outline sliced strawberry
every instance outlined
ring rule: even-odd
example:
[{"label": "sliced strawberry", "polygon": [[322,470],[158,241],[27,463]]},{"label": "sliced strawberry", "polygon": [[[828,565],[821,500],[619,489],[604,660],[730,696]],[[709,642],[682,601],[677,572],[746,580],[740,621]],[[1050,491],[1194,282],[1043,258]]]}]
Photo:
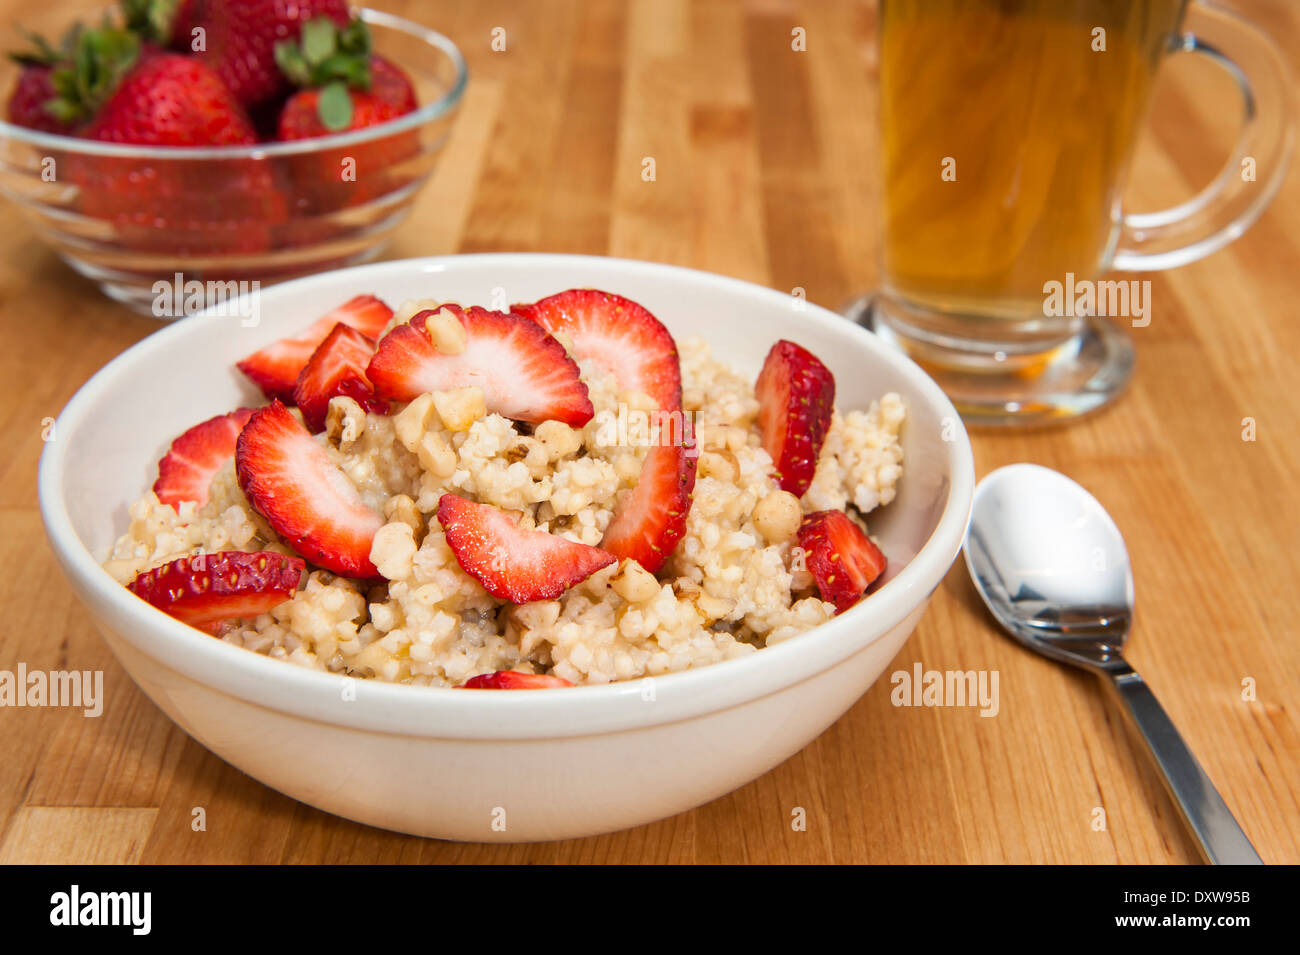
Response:
[{"label": "sliced strawberry", "polygon": [[392,317],[392,310],[374,295],[358,295],[320,318],[299,336],[282,339],[238,362],[237,367],[263,390],[268,398],[292,403],[294,389],[299,375],[316,349],[337,324],[342,323],[356,329],[370,338],[377,338]]},{"label": "sliced strawberry", "polygon": [[369,556],[375,533],[384,523],[384,518],[362,501],[355,487],[312,436],[279,400],[254,412],[237,441],[236,470],[239,483],[252,505],[296,552],[318,566],[350,578],[372,578],[379,575]]},{"label": "sliced strawberry", "polygon": [[621,559],[634,559],[653,574],[662,567],[685,532],[696,475],[698,458],[689,447],[663,444],[650,447],[636,486],[621,500],[601,542],[601,547]]},{"label": "sliced strawberry", "polygon": [[235,453],[236,442],[241,430],[253,413],[252,409],[242,408],[228,414],[217,416],[192,427],[173,441],[168,452],[159,463],[159,476],[152,488],[161,502],[175,507],[184,501],[191,501],[201,506],[207,502],[213,477]]},{"label": "sliced strawberry", "polygon": [[[537,324],[514,314],[444,304],[441,309],[420,311],[408,324],[398,326],[382,339],[366,373],[381,396],[407,402],[424,393],[476,385],[483,390],[488,410],[512,419],[531,422],[558,420],[578,428],[590,421],[595,413],[576,364],[565,352],[563,346]],[[425,322],[440,310],[447,310],[459,318],[466,333],[465,348],[458,354],[444,354],[436,350]]]},{"label": "sliced strawberry", "polygon": [[524,673],[510,670],[504,670],[473,677],[457,688],[474,689],[500,689],[504,690],[521,689],[543,689],[575,686],[570,681],[554,676]]},{"label": "sliced strawberry", "polygon": [[615,562],[615,556],[599,548],[574,542],[545,532],[521,528],[513,515],[496,507],[471,501],[453,494],[444,494],[440,499],[437,518],[446,533],[446,539],[460,566],[495,597],[515,603],[553,599],[594,572]]},{"label": "sliced strawberry", "polygon": [[553,335],[565,334],[572,345],[573,353],[586,370],[612,374],[623,389],[639,391],[650,396],[661,410],[679,410],[681,399],[680,363],[675,343],[670,333],[649,311],[637,303],[617,295],[592,289],[570,289],[529,304],[512,306],[514,311],[537,322]]},{"label": "sliced strawberry", "polygon": [[388,414],[388,403],[377,397],[365,374],[365,369],[375,350],[375,341],[345,323],[338,323],[315,351],[299,376],[293,394],[293,400],[297,404],[310,431],[318,432],[324,429],[330,398],[342,395],[352,397],[368,412]]},{"label": "sliced strawberry", "polygon": [[885,570],[887,558],[843,511],[821,511],[805,515],[798,532],[798,543],[805,553],[806,567],[813,576],[823,599],[835,604],[838,612],[842,612],[856,603]]},{"label": "sliced strawberry", "polygon": [[248,553],[235,551],[182,558],[140,574],[127,586],[132,592],[157,608],[196,628],[215,633],[223,622],[236,618],[249,619],[269,611],[292,597],[298,586],[306,564],[299,558],[271,552]]},{"label": "sliced strawberry", "polygon": [[813,478],[822,444],[830,427],[835,391],[834,375],[814,356],[796,343],[780,340],[770,350],[756,383],[756,393],[759,403],[759,425],[764,447],[774,461],[777,483],[782,489],[801,497],[807,490]]},{"label": "sliced strawberry", "polygon": [[[514,306],[515,311],[537,322],[553,334],[565,337],[585,370],[613,375],[621,388],[646,393],[663,412],[681,410],[681,379],[678,353],[672,335],[647,309],[628,298],[594,289],[569,289],[527,305]],[[636,559],[646,569],[655,573],[664,563],[684,533],[694,485],[697,457],[685,447],[651,447],[637,485],[621,502],[600,545],[620,558]]]}]

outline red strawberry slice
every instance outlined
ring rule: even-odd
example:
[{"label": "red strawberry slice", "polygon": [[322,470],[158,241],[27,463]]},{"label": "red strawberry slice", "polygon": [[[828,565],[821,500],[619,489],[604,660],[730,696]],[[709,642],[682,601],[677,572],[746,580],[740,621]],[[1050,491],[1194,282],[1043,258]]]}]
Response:
[{"label": "red strawberry slice", "polygon": [[621,500],[599,545],[620,559],[635,559],[645,570],[655,573],[660,570],[684,534],[696,477],[698,457],[690,447],[663,444],[651,447],[644,462],[636,486]]},{"label": "red strawberry slice", "polygon": [[446,533],[446,540],[461,567],[495,597],[515,603],[552,599],[598,570],[615,562],[615,556],[599,548],[574,542],[545,532],[521,528],[512,514],[492,506],[473,502],[453,494],[444,494],[440,499],[437,518]]},{"label": "red strawberry slice", "polygon": [[504,670],[473,677],[457,688],[472,689],[542,689],[575,686],[571,682],[558,677],[540,674],[531,674],[508,670]]},{"label": "red strawberry slice", "polygon": [[424,310],[382,338],[366,373],[380,395],[398,401],[409,401],[424,393],[474,385],[482,388],[488,410],[512,419],[531,422],[558,420],[578,428],[590,421],[595,413],[576,364],[565,352],[563,346],[537,324],[517,315],[472,307],[441,305],[461,320],[467,337],[463,352],[453,355],[439,353],[426,329],[426,321],[440,310]]},{"label": "red strawberry slice", "polygon": [[353,484],[311,435],[279,400],[254,412],[237,441],[236,470],[239,483],[252,505],[296,552],[318,566],[350,578],[373,578],[379,575],[369,556],[375,533],[385,523],[383,517],[363,502]]},{"label": "red strawberry slice", "polygon": [[223,622],[236,618],[249,619],[269,611],[292,597],[298,586],[306,564],[299,558],[271,552],[244,553],[235,551],[182,558],[138,575],[128,586],[132,592],[157,608],[198,629],[216,634]]},{"label": "red strawberry slice", "polygon": [[152,488],[161,502],[175,507],[184,501],[191,501],[201,506],[207,502],[213,477],[234,454],[239,433],[252,414],[252,409],[242,408],[230,413],[217,416],[192,427],[173,441],[168,452],[159,463],[159,476]]},{"label": "red strawberry slice", "polygon": [[812,573],[823,599],[836,604],[838,614],[858,602],[869,586],[877,580],[886,568],[886,557],[856,524],[842,511],[821,511],[805,515],[797,535],[799,545],[805,552],[807,569]]},{"label": "red strawberry slice", "polygon": [[807,490],[815,473],[819,453],[831,423],[835,390],[834,376],[814,355],[795,343],[781,339],[770,350],[756,383],[756,393],[759,403],[759,425],[764,447],[773,459],[778,486],[800,498]]},{"label": "red strawberry slice", "polygon": [[529,304],[512,306],[514,311],[537,322],[553,335],[565,334],[571,342],[574,354],[585,369],[613,375],[623,389],[639,391],[650,396],[661,410],[680,409],[681,397],[680,363],[675,343],[670,333],[649,311],[637,303],[618,295],[591,289],[570,289]]},{"label": "red strawberry slice", "polygon": [[[514,306],[515,311],[537,322],[554,335],[564,335],[585,369],[613,375],[621,388],[639,391],[651,397],[661,411],[681,410],[680,362],[674,340],[668,330],[643,306],[619,295],[592,289],[569,289],[527,305]],[[685,447],[651,447],[637,485],[621,502],[600,545],[620,558],[633,558],[652,573],[660,569],[684,533],[695,480],[697,456]]]},{"label": "red strawberry slice", "polygon": [[299,376],[293,394],[293,399],[301,411],[308,429],[314,433],[324,430],[330,398],[342,395],[352,397],[368,412],[388,414],[388,403],[377,397],[365,374],[365,369],[375,350],[375,341],[345,323],[338,323],[315,351]]},{"label": "red strawberry slice", "polygon": [[359,295],[323,316],[299,336],[283,339],[237,362],[237,367],[260,387],[267,397],[293,403],[293,392],[299,375],[316,349],[337,324],[342,323],[356,329],[370,338],[377,338],[392,317],[392,310],[374,295]]}]

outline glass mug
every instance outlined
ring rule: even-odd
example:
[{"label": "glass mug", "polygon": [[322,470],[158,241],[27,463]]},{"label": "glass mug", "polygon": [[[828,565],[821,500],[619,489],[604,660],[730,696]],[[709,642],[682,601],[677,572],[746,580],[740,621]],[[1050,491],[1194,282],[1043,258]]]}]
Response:
[{"label": "glass mug", "polygon": [[[881,0],[879,30],[883,213],[882,287],[861,320],[905,351],[937,378],[967,420],[979,424],[1031,423],[1071,417],[1098,408],[1121,392],[1133,369],[1133,345],[1118,323],[1142,325],[1151,318],[1142,283],[1121,276],[1101,279],[1106,270],[1139,271],[1176,267],[1209,254],[1236,238],[1260,215],[1284,178],[1292,137],[1289,77],[1273,44],[1258,30],[1227,12],[1188,0]],[[1189,201],[1159,213],[1125,214],[1119,201],[1160,62],[1174,51],[1204,54],[1232,74],[1242,94],[1244,122],[1233,154],[1217,179]]]}]

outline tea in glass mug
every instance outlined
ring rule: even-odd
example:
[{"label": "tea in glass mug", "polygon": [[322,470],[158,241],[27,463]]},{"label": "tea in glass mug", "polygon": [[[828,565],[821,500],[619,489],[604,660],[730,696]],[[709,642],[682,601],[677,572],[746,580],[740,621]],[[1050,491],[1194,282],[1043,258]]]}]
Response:
[{"label": "tea in glass mug", "polygon": [[[1228,243],[1261,213],[1281,182],[1291,141],[1290,81],[1271,42],[1253,27],[1223,11],[1182,0],[880,0],[879,38],[882,175],[882,290],[871,305],[870,325],[925,365],[969,419],[990,424],[1077,416],[1118,395],[1132,370],[1132,345],[1117,323],[1150,316],[1140,285],[1122,276],[1099,282],[1106,271],[1162,269],[1194,260]],[[1191,201],[1166,212],[1126,216],[1119,203],[1161,62],[1176,51],[1202,53],[1228,69],[1241,87],[1244,119],[1238,146],[1218,179]],[[1239,174],[1240,158],[1256,156],[1260,176],[1247,182]]]}]

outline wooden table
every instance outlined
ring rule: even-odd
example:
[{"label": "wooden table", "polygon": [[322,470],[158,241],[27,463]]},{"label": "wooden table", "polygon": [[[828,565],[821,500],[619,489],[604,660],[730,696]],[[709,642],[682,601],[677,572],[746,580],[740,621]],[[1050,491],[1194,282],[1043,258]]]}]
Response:
[{"label": "wooden table", "polygon": [[[885,677],[831,730],[775,771],[712,804],[647,827],[581,841],[523,846],[465,845],[410,838],[357,825],[295,803],[228,766],[186,736],[128,681],[55,565],[38,518],[35,479],[43,424],[98,367],[157,327],[106,300],[44,249],[11,205],[0,208],[0,431],[6,453],[0,460],[1,667],[104,669],[108,705],[99,720],[61,709],[0,709],[0,862],[1188,862],[1197,859],[1155,774],[1094,680],[1036,658],[997,634],[959,564],[949,574],[916,632],[890,668],[998,670],[1002,705],[995,719],[964,708],[894,708]],[[705,0],[454,2],[377,0],[446,31],[468,55],[474,77],[442,167],[390,250],[393,257],[506,249],[600,253],[691,265],[787,290],[802,286],[811,300],[833,307],[877,282],[873,8],[853,3]],[[1300,862],[1300,555],[1296,484],[1300,471],[1300,392],[1297,388],[1300,178],[1293,173],[1267,215],[1240,242],[1200,263],[1153,278],[1151,325],[1135,332],[1140,364],[1132,391],[1109,412],[1062,430],[973,436],[978,474],[1023,459],[1064,470],[1097,494],[1128,538],[1140,601],[1131,657],[1152,684],[1267,862]],[[1148,207],[1172,204],[1212,177],[1233,133],[1233,92],[1211,71],[1175,63],[1161,80],[1152,128],[1137,161],[1133,193]],[[1241,0],[1240,7],[1268,27],[1293,63],[1300,62],[1300,9],[1284,0]],[[20,0],[0,0],[1,22],[18,20]],[[791,51],[791,29],[806,28],[807,53]],[[191,831],[192,808],[206,808],[207,832]],[[492,28],[506,28],[507,51],[491,51]],[[806,810],[807,831],[791,829],[793,808]],[[645,156],[657,161],[653,184],[640,176]],[[1242,440],[1244,418],[1255,420],[1256,441]]]}]

